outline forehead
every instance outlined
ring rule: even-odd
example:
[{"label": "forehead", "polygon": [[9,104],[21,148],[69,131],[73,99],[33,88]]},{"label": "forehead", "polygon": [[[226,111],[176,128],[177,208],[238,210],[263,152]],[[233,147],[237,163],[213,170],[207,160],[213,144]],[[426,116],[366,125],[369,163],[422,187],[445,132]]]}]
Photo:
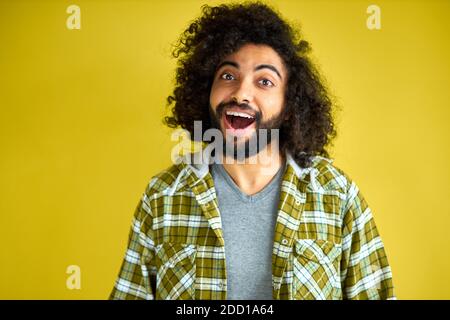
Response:
[{"label": "forehead", "polygon": [[237,63],[242,68],[248,67],[251,68],[258,65],[265,64],[273,65],[284,74],[286,72],[284,64],[282,59],[276,51],[271,47],[266,45],[246,44],[240,48],[240,49],[224,58],[223,61],[232,61]]}]

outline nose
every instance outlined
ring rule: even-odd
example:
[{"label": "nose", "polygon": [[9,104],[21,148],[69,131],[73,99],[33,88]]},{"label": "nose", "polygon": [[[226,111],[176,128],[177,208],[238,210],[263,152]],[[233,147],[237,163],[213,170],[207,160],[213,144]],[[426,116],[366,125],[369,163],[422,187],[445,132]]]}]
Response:
[{"label": "nose", "polygon": [[250,80],[251,79],[243,79],[243,80],[239,82],[237,86],[235,91],[232,94],[232,99],[236,101],[238,103],[245,103],[249,104],[252,103],[253,99],[253,93],[254,95],[252,84]]}]

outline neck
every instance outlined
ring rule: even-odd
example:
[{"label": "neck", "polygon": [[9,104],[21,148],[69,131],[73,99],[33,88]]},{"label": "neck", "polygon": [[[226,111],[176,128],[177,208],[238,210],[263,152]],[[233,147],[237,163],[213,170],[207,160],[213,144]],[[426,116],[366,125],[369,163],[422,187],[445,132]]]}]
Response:
[{"label": "neck", "polygon": [[252,195],[260,191],[269,183],[284,164],[285,160],[285,157],[277,151],[273,151],[270,144],[267,147],[255,156],[247,158],[244,163],[238,163],[234,158],[225,157],[222,162],[224,168],[240,189],[245,193],[249,195]]}]

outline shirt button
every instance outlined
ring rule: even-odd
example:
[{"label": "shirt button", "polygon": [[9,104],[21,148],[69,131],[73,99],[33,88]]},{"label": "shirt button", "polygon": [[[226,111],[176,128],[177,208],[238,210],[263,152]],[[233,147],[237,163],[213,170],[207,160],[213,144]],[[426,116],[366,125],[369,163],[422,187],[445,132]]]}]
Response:
[{"label": "shirt button", "polygon": [[298,205],[302,202],[301,201],[297,199],[295,202],[296,205]]},{"label": "shirt button", "polygon": [[220,289],[222,289],[224,285],[223,282],[219,282],[218,286],[219,286]]},{"label": "shirt button", "polygon": [[290,242],[288,240],[284,238],[285,239],[282,239],[281,243],[284,245],[286,245]]}]

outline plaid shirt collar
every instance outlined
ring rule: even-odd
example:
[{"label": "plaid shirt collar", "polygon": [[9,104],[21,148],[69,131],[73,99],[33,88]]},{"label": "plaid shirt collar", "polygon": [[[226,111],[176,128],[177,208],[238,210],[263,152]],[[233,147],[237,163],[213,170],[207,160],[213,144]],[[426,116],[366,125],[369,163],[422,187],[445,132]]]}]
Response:
[{"label": "plaid shirt collar", "polygon": [[[211,151],[214,146],[212,144],[208,144],[203,150],[181,157],[177,160],[183,170],[189,171],[189,174],[195,175],[191,178],[195,180],[212,179],[212,177],[208,177],[209,171],[209,165],[213,163],[214,160],[211,156]],[[288,173],[295,175],[298,180],[304,180],[311,183],[311,189],[315,191],[323,191],[323,188],[317,180],[318,170],[315,166],[319,161],[324,160],[331,164],[334,160],[318,156],[312,156],[312,166],[305,168],[301,168],[296,162],[290,152],[286,152],[286,170],[283,179],[291,178]],[[306,178],[310,174],[310,179]]]}]

